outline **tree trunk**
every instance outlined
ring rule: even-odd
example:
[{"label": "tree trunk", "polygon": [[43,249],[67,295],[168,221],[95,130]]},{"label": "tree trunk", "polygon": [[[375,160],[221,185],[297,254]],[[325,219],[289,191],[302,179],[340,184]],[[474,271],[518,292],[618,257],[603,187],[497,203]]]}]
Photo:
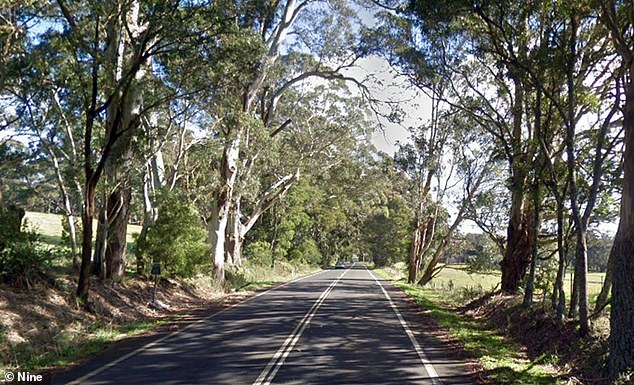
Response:
[{"label": "tree trunk", "polygon": [[237,163],[239,158],[239,154],[241,135],[241,129],[237,128],[236,136],[226,142],[222,160],[221,179],[221,185],[220,190],[215,193],[215,201],[211,219],[209,222],[209,240],[211,245],[213,269],[213,274],[216,281],[217,285],[222,286],[224,282],[225,240],[235,181],[237,176]]},{"label": "tree trunk", "polygon": [[142,246],[145,242],[147,238],[148,228],[154,224],[154,209],[152,200],[150,196],[151,182],[152,177],[149,164],[146,164],[143,183],[143,203],[144,215],[141,230],[137,239],[137,246],[135,251],[136,265],[136,273],[142,276],[145,272],[145,264],[143,248]]},{"label": "tree trunk", "polygon": [[626,88],[626,98],[623,124],[625,129],[623,188],[620,215],[620,220],[614,244],[615,250],[613,262],[612,291],[609,346],[609,371],[611,379],[615,379],[618,375],[634,368],[634,304],[634,85],[631,78],[634,74],[634,65],[630,60],[628,71],[629,76]]},{"label": "tree trunk", "polygon": [[538,238],[540,223],[539,213],[541,208],[540,186],[536,180],[533,187],[533,227],[531,232],[532,236],[532,245],[529,275],[526,285],[525,295],[523,301],[523,305],[526,307],[530,306],[533,302],[534,290],[534,283],[536,270],[536,266],[538,258]]},{"label": "tree trunk", "polygon": [[573,271],[571,279],[572,279],[571,288],[571,295],[570,306],[568,314],[569,318],[573,319],[577,318],[579,309],[579,299],[578,284],[576,272],[576,267]]},{"label": "tree trunk", "polygon": [[107,245],[105,257],[106,266],[105,273],[105,277],[115,282],[121,281],[125,274],[127,243],[127,227],[129,216],[129,210],[131,198],[131,188],[125,184],[120,186],[111,193],[108,199],[107,206],[107,214],[108,228]]},{"label": "tree trunk", "polygon": [[524,202],[525,196],[523,191],[519,190],[512,193],[511,214],[509,221],[507,232],[507,244],[501,266],[502,271],[501,286],[502,291],[510,293],[516,293],[530,263],[531,257],[531,250],[529,238],[528,223],[527,215],[524,211]]},{"label": "tree trunk", "polygon": [[[155,224],[158,217],[158,209],[155,205],[155,198],[158,191],[164,187],[166,183],[165,178],[165,168],[162,153],[159,149],[147,162],[143,179],[143,198],[144,216],[141,231],[137,239],[137,246],[135,251],[136,265],[136,273],[142,276],[145,272],[145,265],[144,252],[140,246],[146,241],[149,228]],[[158,124],[156,115],[152,114],[150,118],[154,125]],[[173,183],[170,187],[174,187]]]},{"label": "tree trunk", "polygon": [[416,282],[418,275],[418,267],[419,265],[418,260],[421,248],[420,243],[421,243],[420,236],[419,226],[416,226],[413,232],[412,237],[410,248],[408,264],[408,283],[412,284]]},{"label": "tree trunk", "polygon": [[71,250],[72,259],[73,267],[77,270],[79,270],[81,263],[81,256],[79,252],[79,246],[77,240],[76,218],[74,214],[67,214],[67,218],[69,229],[69,242]]},{"label": "tree trunk", "polygon": [[225,263],[238,267],[241,266],[241,247],[244,239],[241,235],[242,229],[242,224],[240,218],[240,197],[236,197],[230,211],[226,235],[226,245],[227,243],[225,258]]},{"label": "tree trunk", "polygon": [[64,205],[64,209],[69,229],[68,238],[69,236],[69,245],[74,268],[79,270],[81,263],[77,241],[75,217],[73,213],[73,207],[71,203],[70,196],[66,187],[63,175],[60,168],[58,159],[54,151],[49,146],[49,153],[51,157],[61,195]]},{"label": "tree trunk", "polygon": [[576,231],[575,266],[575,276],[579,308],[579,315],[580,331],[585,337],[589,332],[588,307],[587,286],[587,258],[586,225],[582,219],[579,207],[578,198],[577,175],[576,170],[577,168],[574,143],[576,128],[576,102],[575,95],[574,74],[576,58],[576,45],[577,21],[574,15],[570,19],[571,36],[570,43],[570,57],[568,62],[567,75],[568,101],[568,111],[565,142],[566,146],[568,174],[568,181],[570,189],[570,200],[572,212],[572,216]]},{"label": "tree trunk", "polygon": [[[564,285],[566,261],[566,251],[564,247],[564,222],[563,203],[559,194],[560,193],[556,193],[557,205],[557,248],[559,260],[553,295],[554,298],[553,305],[556,309],[557,319],[562,320],[564,319],[566,303]],[[554,189],[558,188],[555,184]]]},{"label": "tree trunk", "polygon": [[511,203],[509,219],[507,230],[507,244],[501,265],[502,274],[501,281],[501,290],[510,293],[516,293],[519,288],[531,259],[531,253],[528,218],[525,201],[527,173],[527,155],[522,152],[522,132],[524,96],[523,83],[517,69],[510,68],[515,88],[514,92],[515,100],[512,108],[513,118],[512,148],[513,158],[510,165],[511,171]]},{"label": "tree trunk", "polygon": [[609,254],[608,262],[606,272],[601,291],[597,298],[595,308],[595,312],[600,312],[606,307],[609,300],[609,295],[612,285],[612,276],[613,268],[612,268],[614,257],[616,250],[615,246],[616,242],[616,238],[615,238]]},{"label": "tree trunk", "polygon": [[[126,237],[131,199],[131,188],[129,184],[129,172],[132,168],[134,152],[131,146],[141,127],[141,116],[143,104],[143,82],[149,62],[147,58],[139,60],[138,44],[148,26],[140,23],[140,1],[133,0],[122,9],[120,19],[115,20],[108,29],[108,37],[113,41],[112,48],[109,52],[110,60],[115,63],[113,77],[117,82],[121,82],[126,71],[132,71],[132,77],[127,88],[118,90],[106,111],[106,131],[115,133],[118,137],[117,143],[112,149],[111,161],[107,165],[107,173],[115,188],[107,199],[108,232],[106,254],[106,278],[119,282],[125,274],[126,254]],[[138,63],[137,67],[131,67],[131,63]]]},{"label": "tree trunk", "polygon": [[76,295],[78,299],[85,304],[87,304],[90,285],[91,273],[92,243],[92,221],[94,216],[95,206],[96,184],[88,173],[84,191],[84,207],[82,211],[82,260]]},{"label": "tree trunk", "polygon": [[109,232],[109,225],[105,202],[103,207],[99,211],[94,253],[92,260],[92,273],[97,276],[102,280],[106,278],[105,257],[106,256],[107,240]]}]

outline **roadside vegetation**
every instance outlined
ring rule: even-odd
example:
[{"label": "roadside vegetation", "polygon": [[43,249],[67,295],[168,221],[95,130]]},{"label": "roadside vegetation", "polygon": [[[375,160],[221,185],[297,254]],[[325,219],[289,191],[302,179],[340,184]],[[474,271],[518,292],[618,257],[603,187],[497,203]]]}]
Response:
[{"label": "roadside vegetation", "polygon": [[[471,369],[480,384],[511,384],[536,385],[581,383],[586,384],[597,384],[607,382],[602,376],[602,368],[606,363],[607,356],[608,320],[606,316],[594,319],[593,339],[584,341],[576,338],[575,322],[559,323],[547,302],[537,303],[528,309],[523,307],[521,298],[500,292],[496,287],[499,283],[499,272],[478,273],[470,272],[467,265],[449,265],[435,279],[435,284],[424,287],[407,283],[404,263],[376,270],[400,288],[448,334],[448,338],[460,346],[464,357],[474,363]],[[597,284],[592,292],[598,293],[602,286]],[[595,278],[600,278],[602,274],[594,273]]]},{"label": "roadside vegetation", "polygon": [[[472,2],[376,0],[280,1],[240,1],[112,0],[107,3],[91,0],[25,0],[0,4],[0,287],[3,291],[0,324],[10,342],[14,335],[5,315],[18,310],[6,298],[17,293],[57,293],[79,319],[103,313],[108,324],[132,304],[147,304],[148,296],[118,301],[131,286],[149,295],[152,272],[161,269],[161,285],[202,285],[193,299],[251,288],[351,257],[370,260],[378,267],[405,264],[408,288],[422,294],[418,286],[458,293],[465,298],[485,301],[488,291],[500,291],[517,314],[554,317],[544,330],[565,330],[566,346],[600,346],[608,352],[596,374],[574,377],[613,384],[631,382],[634,369],[634,176],[634,3],[613,0]],[[376,138],[393,130],[402,133],[387,152],[375,148]],[[463,271],[444,269],[453,264],[466,265],[474,282],[458,289]],[[585,358],[597,357],[589,350],[580,349]],[[35,335],[45,332],[44,324],[32,330]]]},{"label": "roadside vegetation", "polygon": [[[185,278],[173,272],[163,272],[154,292],[155,280],[152,276],[136,276],[133,271],[128,271],[124,280],[117,284],[96,282],[92,311],[84,312],[74,299],[74,273],[71,259],[64,251],[62,215],[28,212],[25,216],[26,235],[31,238],[27,252],[31,255],[46,256],[45,261],[34,263],[28,260],[29,266],[38,266],[37,270],[30,273],[23,272],[17,275],[31,278],[28,282],[0,286],[0,366],[3,370],[20,369],[34,371],[53,370],[75,364],[103,350],[112,344],[123,339],[155,333],[167,325],[174,327],[191,322],[204,315],[246,298],[254,290],[262,289],[317,270],[317,265],[294,264],[282,260],[274,266],[247,263],[238,271],[229,272],[225,290],[219,291],[208,276],[195,274]],[[130,225],[127,233],[128,246],[133,252],[136,246],[134,241],[140,226]]]}]

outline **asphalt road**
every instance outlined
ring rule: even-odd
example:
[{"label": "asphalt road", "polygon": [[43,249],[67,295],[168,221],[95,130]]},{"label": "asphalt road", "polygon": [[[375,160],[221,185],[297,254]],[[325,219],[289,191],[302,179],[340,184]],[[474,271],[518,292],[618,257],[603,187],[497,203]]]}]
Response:
[{"label": "asphalt road", "polygon": [[452,351],[426,332],[399,290],[358,263],[353,268],[324,271],[267,291],[240,304],[202,319],[179,330],[119,344],[77,368],[53,375],[53,384],[244,384],[248,385],[275,384],[472,384],[463,363],[455,359]]}]

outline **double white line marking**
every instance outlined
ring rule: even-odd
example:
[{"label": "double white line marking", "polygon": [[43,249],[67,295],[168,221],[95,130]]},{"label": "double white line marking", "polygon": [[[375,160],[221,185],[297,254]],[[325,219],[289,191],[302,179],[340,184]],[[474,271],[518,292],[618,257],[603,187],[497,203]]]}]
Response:
[{"label": "double white line marking", "polygon": [[282,365],[297,343],[302,334],[311,321],[314,316],[327,297],[337,284],[350,269],[346,269],[338,278],[331,283],[327,289],[323,292],[310,309],[304,316],[294,330],[286,339],[282,345],[274,355],[267,365],[252,385],[270,385]]}]

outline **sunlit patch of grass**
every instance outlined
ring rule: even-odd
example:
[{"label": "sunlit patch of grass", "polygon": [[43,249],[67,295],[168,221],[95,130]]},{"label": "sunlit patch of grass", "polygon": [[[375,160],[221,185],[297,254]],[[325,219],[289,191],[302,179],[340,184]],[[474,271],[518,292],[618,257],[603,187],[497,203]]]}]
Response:
[{"label": "sunlit patch of grass", "polygon": [[[498,288],[501,280],[501,271],[479,272],[470,272],[467,265],[451,264],[453,265],[446,265],[433,280],[426,285],[426,287],[443,292],[448,295],[452,296],[454,300],[468,300],[473,299],[473,295],[480,291],[482,294],[493,291]],[[605,273],[593,272],[588,272],[588,293],[590,305],[596,303],[596,299],[601,290],[605,277]],[[394,279],[398,280],[406,277],[407,271],[406,263],[400,262],[392,266],[384,268]],[[571,273],[568,272],[564,280],[564,288],[567,298],[570,298],[571,292]],[[543,292],[538,291],[535,295],[537,299],[543,296]],[[551,294],[547,292],[547,297]]]},{"label": "sunlit patch of grass", "polygon": [[[470,318],[451,310],[447,305],[447,297],[440,292],[396,280],[395,284],[416,301],[419,306],[429,311],[431,315],[452,337],[463,345],[465,350],[470,356],[479,360],[487,375],[494,382],[504,384],[535,385],[558,384],[558,377],[556,372],[550,364],[554,358],[545,356],[533,361],[529,360],[518,345],[499,334],[489,329],[484,321]],[[388,278],[392,277],[384,270],[379,268],[378,272]]]},{"label": "sunlit patch of grass", "polygon": [[[56,246],[61,244],[62,226],[62,215],[47,213],[42,213],[27,211],[24,219],[33,227],[36,228],[41,237],[43,242]],[[127,240],[129,246],[134,242],[133,235],[135,233],[140,233],[141,229],[141,226],[129,224],[127,228]],[[93,223],[93,236],[96,236],[97,224],[96,219]]]}]

